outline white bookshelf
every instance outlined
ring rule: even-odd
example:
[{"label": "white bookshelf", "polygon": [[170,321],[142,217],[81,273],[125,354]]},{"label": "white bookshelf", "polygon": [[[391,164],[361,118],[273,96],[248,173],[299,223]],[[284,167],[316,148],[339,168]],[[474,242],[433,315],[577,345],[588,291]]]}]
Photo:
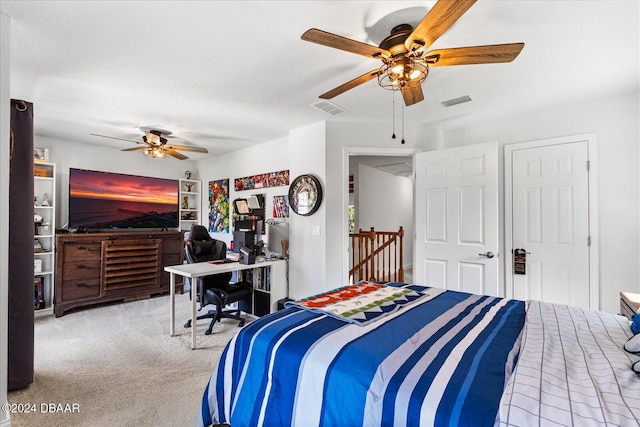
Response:
[{"label": "white bookshelf", "polygon": [[[56,218],[56,167],[54,163],[40,162],[34,162],[34,169],[34,298],[34,308],[35,306],[35,297],[37,293],[36,282],[41,281],[42,298],[44,302],[44,307],[35,309],[35,316],[49,315],[53,313],[55,274],[55,240]],[[39,223],[35,221],[37,215],[43,218]]]},{"label": "white bookshelf", "polygon": [[201,224],[202,216],[201,202],[202,198],[201,195],[202,185],[200,180],[188,179],[180,179],[179,200],[179,204],[180,208],[179,213],[179,230],[185,232],[190,231],[192,224]]}]

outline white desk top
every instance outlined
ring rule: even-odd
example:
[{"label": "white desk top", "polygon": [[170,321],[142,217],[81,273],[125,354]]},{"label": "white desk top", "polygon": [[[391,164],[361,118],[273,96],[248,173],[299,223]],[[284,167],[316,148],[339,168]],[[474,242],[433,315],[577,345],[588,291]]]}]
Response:
[{"label": "white desk top", "polygon": [[220,273],[237,271],[264,267],[273,265],[284,260],[281,259],[277,260],[268,260],[248,265],[237,262],[225,263],[218,263],[202,262],[191,264],[183,264],[171,266],[166,266],[164,270],[184,277],[193,278],[203,277]]}]

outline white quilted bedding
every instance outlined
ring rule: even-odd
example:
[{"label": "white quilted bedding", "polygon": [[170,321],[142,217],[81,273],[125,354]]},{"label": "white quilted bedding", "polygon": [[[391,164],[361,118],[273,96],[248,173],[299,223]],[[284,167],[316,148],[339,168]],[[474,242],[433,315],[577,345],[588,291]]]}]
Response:
[{"label": "white quilted bedding", "polygon": [[513,375],[509,378],[501,401],[499,419],[502,426],[640,426],[640,378],[630,367],[638,357],[623,350],[624,344],[632,335],[627,319],[607,313],[535,301],[529,301],[520,357]]}]

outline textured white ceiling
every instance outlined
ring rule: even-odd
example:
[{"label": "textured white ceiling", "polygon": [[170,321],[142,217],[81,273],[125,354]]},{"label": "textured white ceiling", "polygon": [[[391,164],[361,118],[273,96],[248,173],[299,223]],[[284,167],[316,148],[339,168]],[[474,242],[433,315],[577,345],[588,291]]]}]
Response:
[{"label": "textured white ceiling", "polygon": [[[334,117],[309,106],[322,93],[377,67],[379,63],[365,57],[302,41],[299,36],[311,26],[375,45],[395,26],[406,21],[415,25],[433,5],[434,1],[145,1],[0,1],[0,12],[13,18],[11,32],[11,97],[34,102],[36,134],[120,148],[131,146],[127,142],[95,137],[92,133],[139,140],[141,126],[171,130],[184,144],[205,147],[214,155],[286,135],[288,130],[322,120],[391,121],[391,94],[371,81],[331,100],[349,112]],[[525,42],[524,50],[513,63],[433,68],[424,84],[425,101],[405,109],[405,121],[413,123],[439,123],[452,128],[492,117],[639,91],[639,2],[635,0],[478,1],[431,48],[441,48],[517,42]],[[468,94],[475,99],[470,103],[444,109],[438,102]],[[206,157],[188,152],[193,160]]]}]

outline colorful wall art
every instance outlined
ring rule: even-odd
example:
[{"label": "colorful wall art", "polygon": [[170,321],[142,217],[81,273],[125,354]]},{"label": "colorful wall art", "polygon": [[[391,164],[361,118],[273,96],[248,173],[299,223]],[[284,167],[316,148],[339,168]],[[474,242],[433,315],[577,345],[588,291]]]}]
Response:
[{"label": "colorful wall art", "polygon": [[210,181],[209,184],[209,232],[229,233],[230,220],[229,203],[229,179],[220,179],[222,180]]},{"label": "colorful wall art", "polygon": [[289,185],[289,170],[284,170],[282,171],[260,174],[235,179],[235,190],[238,191],[250,190],[266,188],[270,187],[287,186]]},{"label": "colorful wall art", "polygon": [[289,204],[287,195],[282,195],[278,196],[273,196],[273,218],[289,218]]}]

